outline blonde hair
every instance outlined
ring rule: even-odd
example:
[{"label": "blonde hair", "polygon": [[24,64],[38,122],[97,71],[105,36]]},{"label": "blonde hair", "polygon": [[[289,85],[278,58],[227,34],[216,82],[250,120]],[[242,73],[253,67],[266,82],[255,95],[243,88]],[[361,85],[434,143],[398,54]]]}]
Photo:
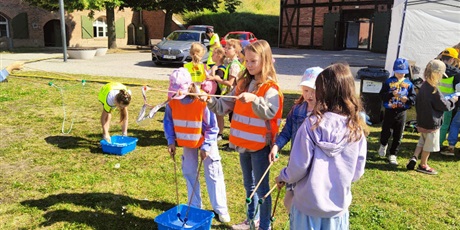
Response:
[{"label": "blonde hair", "polygon": [[434,88],[433,92],[432,92],[433,94],[437,92],[438,88],[437,86],[440,80],[443,76],[443,73],[438,71],[433,71],[432,67],[431,62],[429,62],[426,67],[424,73],[424,75],[426,82]]},{"label": "blonde hair", "polygon": [[[261,73],[260,82],[257,82],[257,86],[254,91],[255,93],[263,83],[265,83],[270,77],[273,82],[278,82],[274,65],[272,53],[270,46],[268,42],[264,40],[259,40],[255,42],[247,45],[244,50],[246,55],[249,52],[253,52],[259,55],[262,68]],[[246,67],[237,83],[236,95],[238,95],[246,90],[253,79],[255,79],[255,76],[250,74]]]},{"label": "blonde hair", "polygon": [[241,53],[242,49],[242,46],[240,41],[236,39],[231,39],[227,40],[226,46],[233,47],[235,50],[235,52],[238,57],[239,53]]},{"label": "blonde hair", "polygon": [[348,141],[353,142],[360,140],[363,135],[368,136],[368,128],[363,118],[361,117],[360,112],[364,110],[360,99],[355,92],[355,81],[348,65],[339,63],[326,67],[319,75],[316,80],[316,100],[317,102],[312,112],[312,116],[318,117],[312,128],[314,129],[318,127],[325,112],[330,112],[342,115],[348,117],[347,124],[349,131]]},{"label": "blonde hair", "polygon": [[222,47],[218,47],[213,50],[213,54],[215,54],[219,55],[219,61],[222,65],[224,63],[225,57],[225,51]]},{"label": "blonde hair", "polygon": [[196,42],[193,42],[190,49],[190,54],[192,58],[192,63],[195,65],[200,64],[203,57],[206,51],[204,47],[200,43]]}]

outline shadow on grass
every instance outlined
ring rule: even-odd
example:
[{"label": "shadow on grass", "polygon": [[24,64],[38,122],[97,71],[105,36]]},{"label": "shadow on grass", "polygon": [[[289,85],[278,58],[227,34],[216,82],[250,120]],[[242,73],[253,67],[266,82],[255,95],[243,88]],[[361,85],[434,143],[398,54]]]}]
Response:
[{"label": "shadow on grass", "polygon": [[151,146],[155,146],[162,145],[167,146],[167,140],[165,139],[164,132],[163,130],[151,130],[135,129],[131,129],[128,131],[132,132],[134,136],[138,138],[137,146],[141,146],[146,147]]},{"label": "shadow on grass", "polygon": [[[50,226],[59,222],[65,222],[74,224],[79,223],[87,225],[95,229],[156,229],[157,227],[153,219],[134,216],[128,208],[132,206],[141,208],[145,210],[155,209],[165,211],[177,205],[171,203],[134,199],[127,196],[108,193],[62,193],[64,194],[52,195],[42,199],[21,201],[21,205],[29,207],[37,208],[45,212],[43,218],[46,220],[39,225],[44,226]],[[84,211],[72,211],[67,204],[69,204],[83,207]]]},{"label": "shadow on grass", "polygon": [[91,153],[102,153],[102,149],[100,147],[99,142],[96,142],[90,139],[82,138],[83,137],[67,136],[49,136],[45,138],[45,141],[49,144],[56,146],[59,148],[64,149],[89,148]]}]

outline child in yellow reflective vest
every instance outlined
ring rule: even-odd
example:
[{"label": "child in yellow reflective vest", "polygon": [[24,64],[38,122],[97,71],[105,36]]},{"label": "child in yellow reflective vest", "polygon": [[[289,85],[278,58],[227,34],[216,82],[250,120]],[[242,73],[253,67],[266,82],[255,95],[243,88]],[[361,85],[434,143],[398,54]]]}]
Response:
[{"label": "child in yellow reflective vest", "polygon": [[125,85],[117,82],[112,82],[103,86],[98,95],[98,100],[102,103],[103,107],[101,118],[101,124],[103,132],[103,139],[110,143],[111,141],[109,131],[112,114],[111,113],[114,109],[118,108],[120,111],[120,121],[122,128],[122,135],[127,137],[128,121],[128,110],[127,108],[130,103],[131,99],[131,94]]}]

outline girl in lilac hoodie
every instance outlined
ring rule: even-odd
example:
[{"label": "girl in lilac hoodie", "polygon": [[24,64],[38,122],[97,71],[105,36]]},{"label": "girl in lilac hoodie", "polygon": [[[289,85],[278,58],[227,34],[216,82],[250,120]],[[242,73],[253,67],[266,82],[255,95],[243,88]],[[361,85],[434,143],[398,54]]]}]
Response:
[{"label": "girl in lilac hoodie", "polygon": [[354,79],[348,66],[338,63],[327,67],[316,79],[316,95],[317,103],[312,113],[299,128],[291,150],[289,163],[287,167],[282,169],[275,181],[281,186],[285,183],[296,183],[290,215],[290,229],[349,229],[349,215],[348,208],[352,201],[351,183],[357,180],[363,175],[364,171],[367,149],[366,135],[368,134],[367,127],[364,120],[360,116],[359,112],[363,110],[361,102],[355,93]]}]

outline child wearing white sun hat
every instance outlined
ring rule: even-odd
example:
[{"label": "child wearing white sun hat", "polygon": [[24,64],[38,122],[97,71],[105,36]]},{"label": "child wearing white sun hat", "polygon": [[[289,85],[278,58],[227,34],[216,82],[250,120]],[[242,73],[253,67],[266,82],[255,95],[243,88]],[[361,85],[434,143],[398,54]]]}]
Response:
[{"label": "child wearing white sun hat", "polygon": [[[297,130],[301,125],[305,119],[311,112],[316,104],[315,89],[315,83],[317,76],[324,70],[319,67],[313,67],[305,70],[303,76],[299,85],[302,91],[301,96],[296,100],[294,105],[291,109],[289,113],[286,118],[286,123],[282,130],[279,134],[274,145],[271,150],[271,156],[276,156],[279,150],[283,148],[289,141],[293,142],[295,138]],[[286,190],[284,202],[287,210],[289,211],[292,203],[293,191],[295,184],[286,184]]]}]

